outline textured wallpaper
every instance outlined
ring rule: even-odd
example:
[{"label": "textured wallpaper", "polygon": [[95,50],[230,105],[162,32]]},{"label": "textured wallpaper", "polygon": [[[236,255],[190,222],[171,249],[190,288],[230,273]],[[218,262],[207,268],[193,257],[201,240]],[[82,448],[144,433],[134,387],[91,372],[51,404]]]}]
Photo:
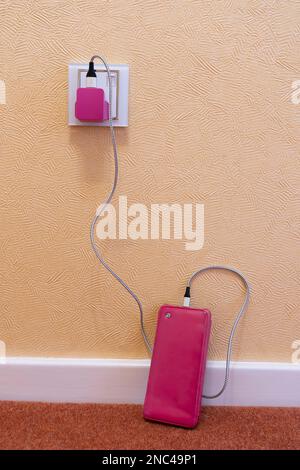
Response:
[{"label": "textured wallpaper", "polygon": [[[153,339],[158,306],[163,303],[181,303],[186,279],[198,267],[214,263],[231,264],[246,273],[253,286],[251,305],[239,331],[234,350],[237,360],[290,361],[293,341],[300,338],[299,295],[299,171],[300,107],[290,101],[292,82],[300,79],[300,5],[298,1],[276,1],[118,0],[110,1],[65,0],[15,1],[1,0],[0,5],[0,79],[6,84],[6,105],[0,104],[0,221],[0,339],[6,342],[8,355],[86,357],[143,357],[147,355],[140,333],[137,307],[127,293],[98,265],[89,245],[89,225],[96,208],[110,189],[113,173],[109,129],[67,127],[68,63],[87,62],[94,53],[104,54],[111,63],[128,63],[130,67],[130,124],[128,129],[117,129],[120,157],[120,182],[117,195],[127,195],[129,203],[203,203],[205,207],[205,244],[201,251],[186,251],[181,240],[106,240],[100,244],[107,260],[143,300],[146,327]],[[194,305],[211,308],[214,316],[210,358],[224,359],[228,334],[235,315],[243,299],[243,286],[229,274],[206,274],[193,285]]]}]

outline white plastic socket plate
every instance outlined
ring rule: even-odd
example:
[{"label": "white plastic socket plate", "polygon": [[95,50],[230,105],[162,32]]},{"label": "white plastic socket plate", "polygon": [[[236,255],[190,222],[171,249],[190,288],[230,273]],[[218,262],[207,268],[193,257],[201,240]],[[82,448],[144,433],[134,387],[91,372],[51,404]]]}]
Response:
[{"label": "white plastic socket plate", "polygon": [[[112,106],[113,126],[128,127],[128,104],[129,82],[129,66],[124,64],[109,64],[112,80],[112,96],[113,94]],[[77,88],[85,86],[86,80],[86,74],[88,70],[88,64],[69,64],[69,91],[68,114],[68,124],[74,126],[100,126],[105,127],[109,126],[108,121],[100,122],[82,122],[75,118],[75,105]],[[97,87],[103,88],[105,93],[105,98],[108,102],[109,92],[107,73],[104,64],[95,64],[95,68],[97,76]]]}]

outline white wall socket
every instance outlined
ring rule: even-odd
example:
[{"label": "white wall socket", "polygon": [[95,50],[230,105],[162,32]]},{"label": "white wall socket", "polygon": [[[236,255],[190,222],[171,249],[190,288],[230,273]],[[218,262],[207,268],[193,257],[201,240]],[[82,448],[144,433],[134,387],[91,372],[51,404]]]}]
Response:
[{"label": "white wall socket", "polygon": [[[128,104],[129,82],[129,66],[124,64],[109,64],[112,80],[112,93],[113,97],[112,102],[112,108],[113,126],[128,127]],[[77,88],[81,87],[85,87],[86,81],[86,74],[88,70],[88,64],[69,64],[69,91],[68,114],[68,124],[74,126],[100,126],[105,127],[109,126],[108,121],[98,122],[87,122],[79,121],[75,116],[75,105]],[[107,73],[104,64],[95,64],[95,69],[97,76],[97,87],[104,89],[105,99],[109,102],[109,90]]]}]

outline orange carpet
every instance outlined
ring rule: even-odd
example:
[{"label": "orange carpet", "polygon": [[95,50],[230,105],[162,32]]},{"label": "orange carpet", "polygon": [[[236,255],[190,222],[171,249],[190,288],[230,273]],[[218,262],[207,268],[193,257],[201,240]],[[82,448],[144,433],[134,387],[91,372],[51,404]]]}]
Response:
[{"label": "orange carpet", "polygon": [[23,449],[108,449],[112,450],[121,449],[179,449],[295,449],[300,449],[300,409],[248,408],[228,408],[216,407],[204,408],[201,421],[195,430],[187,430],[159,424],[145,422],[142,417],[142,407],[134,405],[86,405],[0,402],[0,450]]}]

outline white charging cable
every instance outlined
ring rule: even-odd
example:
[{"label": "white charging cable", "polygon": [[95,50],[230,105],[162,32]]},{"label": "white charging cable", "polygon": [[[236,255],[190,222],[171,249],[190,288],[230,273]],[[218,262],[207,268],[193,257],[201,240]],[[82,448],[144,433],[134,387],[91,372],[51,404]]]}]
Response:
[{"label": "white charging cable", "polygon": [[[127,284],[106,262],[101,254],[95,241],[95,236],[96,226],[101,214],[104,212],[107,206],[111,201],[116,189],[118,181],[119,170],[118,153],[112,117],[112,85],[110,69],[105,59],[100,56],[96,55],[92,57],[90,62],[93,63],[96,58],[102,61],[107,72],[109,87],[109,124],[113,149],[114,159],[114,179],[112,188],[107,199],[98,208],[90,226],[90,239],[93,250],[97,258],[104,267],[127,291],[132,297],[138,305],[140,316],[140,326],[142,335],[146,346],[150,354],[152,354],[152,347],[145,329],[144,322],[144,316],[142,304],[139,298]],[[212,399],[220,396],[224,391],[228,383],[233,341],[237,326],[240,320],[246,311],[249,302],[250,292],[250,285],[244,275],[237,269],[226,266],[215,265],[202,268],[192,274],[187,286],[184,298],[184,305],[189,307],[190,301],[190,288],[193,281],[197,276],[205,271],[219,269],[226,270],[238,275],[242,280],[246,288],[246,295],[245,300],[234,322],[228,342],[225,376],[224,383],[220,391],[215,395],[211,396],[203,395],[204,398]]]},{"label": "white charging cable", "polygon": [[190,291],[192,283],[197,276],[207,271],[215,270],[219,270],[228,271],[238,276],[242,281],[244,285],[246,290],[245,297],[244,301],[236,317],[233,325],[231,331],[228,342],[227,351],[225,372],[225,376],[223,386],[217,394],[211,396],[203,395],[203,397],[209,399],[213,399],[217,398],[222,395],[228,383],[229,379],[230,367],[232,351],[234,336],[239,322],[244,315],[247,309],[249,303],[251,290],[250,284],[242,272],[235,268],[229,266],[223,265],[213,265],[201,268],[193,273],[188,282],[185,293],[184,298],[184,306],[190,306]]},{"label": "white charging cable", "polygon": [[112,83],[110,69],[105,59],[100,56],[96,55],[92,57],[90,62],[94,62],[96,58],[100,59],[104,65],[108,75],[109,91],[109,124],[113,149],[114,159],[114,179],[112,188],[107,199],[98,208],[90,226],[90,239],[93,250],[97,258],[104,267],[127,291],[132,297],[138,305],[140,316],[140,323],[141,331],[145,344],[151,355],[152,349],[150,343],[145,331],[143,310],[141,302],[139,298],[121,277],[116,273],[113,270],[106,262],[101,254],[95,241],[95,236],[96,226],[101,214],[104,212],[107,206],[111,201],[116,189],[118,181],[119,170],[118,153],[112,117]]}]

